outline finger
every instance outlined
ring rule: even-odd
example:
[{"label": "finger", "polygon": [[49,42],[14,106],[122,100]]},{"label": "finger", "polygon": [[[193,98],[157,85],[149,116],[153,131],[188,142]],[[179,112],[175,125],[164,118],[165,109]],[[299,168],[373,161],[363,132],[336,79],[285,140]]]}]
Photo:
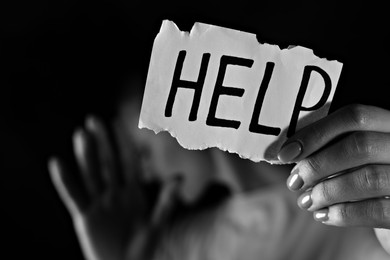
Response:
[{"label": "finger", "polygon": [[298,204],[301,208],[313,211],[328,207],[335,204],[353,201],[357,201],[388,196],[390,195],[390,165],[369,165],[346,174],[323,181],[314,186],[312,190],[304,193],[298,198]]},{"label": "finger", "polygon": [[390,255],[390,231],[389,229],[385,229],[375,228],[374,230],[379,242],[389,255]]},{"label": "finger", "polygon": [[156,201],[154,209],[152,215],[152,223],[156,225],[163,223],[168,217],[174,206],[176,198],[178,197],[180,185],[182,185],[182,178],[173,178],[166,181],[161,190],[157,201]]},{"label": "finger", "polygon": [[114,129],[116,141],[118,145],[120,159],[121,165],[122,178],[124,182],[128,185],[133,185],[137,186],[140,180],[140,176],[138,176],[140,172],[140,159],[137,151],[134,144],[131,139],[130,134],[126,132],[126,130],[121,121],[118,120],[114,122]]},{"label": "finger", "polygon": [[341,226],[347,227],[348,226],[358,226],[376,228],[390,228],[390,199],[373,199],[358,202],[354,202],[338,204],[313,212],[314,219],[328,225]]},{"label": "finger", "polygon": [[96,150],[96,144],[90,134],[79,128],[74,134],[73,139],[73,144],[75,156],[77,161],[84,184],[89,195],[92,197],[98,196],[102,192],[103,188],[99,166],[98,161],[98,156]]},{"label": "finger", "polygon": [[88,201],[85,191],[75,177],[66,169],[65,165],[56,158],[51,158],[48,163],[49,174],[54,185],[62,200],[67,208],[70,212],[72,216],[80,213],[87,207]]},{"label": "finger", "polygon": [[96,143],[98,157],[101,175],[105,185],[111,186],[116,185],[118,181],[116,176],[117,172],[115,162],[113,149],[110,143],[107,131],[101,121],[95,117],[89,116],[86,120],[86,126],[87,130],[91,133]]},{"label": "finger", "polygon": [[158,181],[147,182],[142,178],[141,174],[140,157],[135,145],[132,141],[130,134],[124,126],[122,121],[118,120],[114,122],[114,131],[119,151],[121,166],[121,179],[123,183],[131,192],[131,196],[136,200],[141,201],[146,206],[148,214],[152,214],[152,211],[156,201],[161,186]]},{"label": "finger", "polygon": [[390,132],[390,111],[376,107],[361,105],[351,105],[341,109],[318,121],[302,129],[296,133],[291,138],[286,141],[278,155],[279,160],[283,162],[296,162],[308,156],[338,137],[348,132],[361,131]]},{"label": "finger", "polygon": [[[121,172],[124,185],[131,191],[131,197],[141,202],[146,208],[145,215],[149,216],[153,219],[159,219],[166,213],[156,213],[155,207],[162,188],[162,183],[158,180],[155,179],[147,181],[142,175],[141,166],[140,164],[141,160],[139,152],[136,148],[131,136],[123,124],[124,121],[118,120],[114,122],[114,131],[118,146],[122,170]],[[166,212],[166,210],[158,210],[161,212]],[[153,217],[154,214],[157,217]]]},{"label": "finger", "polygon": [[368,164],[386,164],[390,163],[390,134],[375,132],[354,132],[336,143],[331,145],[301,161],[294,167],[287,182],[288,187],[292,190],[306,189],[314,185],[320,181],[335,174],[339,174],[343,171],[349,170],[353,168],[362,166]]}]

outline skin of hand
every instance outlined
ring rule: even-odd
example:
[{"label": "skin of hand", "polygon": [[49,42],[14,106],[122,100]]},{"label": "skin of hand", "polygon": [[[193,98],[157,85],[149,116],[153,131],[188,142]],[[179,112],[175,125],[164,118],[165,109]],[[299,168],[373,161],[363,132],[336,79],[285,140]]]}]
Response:
[{"label": "skin of hand", "polygon": [[362,105],[349,105],[310,125],[298,131],[286,141],[278,155],[281,162],[297,163],[286,182],[290,190],[303,192],[298,199],[298,206],[314,213],[314,219],[328,225],[341,226],[360,226],[374,228],[380,242],[386,251],[390,254],[390,199],[387,198],[390,194],[390,111],[378,107]]},{"label": "skin of hand", "polygon": [[53,182],[60,196],[71,215],[80,244],[87,259],[123,259],[127,246],[128,240],[132,239],[131,235],[137,232],[137,226],[142,226],[142,220],[146,213],[145,202],[139,189],[132,180],[123,181],[119,179],[117,166],[114,160],[112,148],[108,140],[107,133],[100,121],[91,117],[86,120],[85,129],[80,129],[75,132],[73,139],[74,153],[79,169],[78,174],[74,174],[65,163],[56,158],[49,159],[49,171]]},{"label": "skin of hand", "polygon": [[[121,259],[170,259],[204,259],[211,256],[215,259],[246,259],[244,255],[255,255],[269,247],[266,243],[262,243],[263,247],[253,240],[255,235],[259,239],[264,236],[261,224],[263,220],[257,216],[264,216],[260,209],[270,202],[262,197],[250,199],[242,198],[229,199],[229,189],[224,186],[215,185],[212,189],[206,182],[210,183],[215,169],[204,151],[189,151],[181,148],[174,139],[167,135],[156,135],[150,131],[140,131],[133,122],[138,118],[127,114],[126,121],[135,129],[129,129],[122,125],[115,125],[114,131],[117,138],[119,161],[109,139],[107,131],[101,121],[93,117],[87,118],[85,126],[75,132],[73,139],[74,153],[79,171],[71,171],[68,164],[57,158],[49,159],[49,172],[53,182],[62,200],[70,213],[83,252],[86,258],[92,260],[108,259],[112,260]],[[247,212],[246,217],[253,215],[251,222],[256,222],[259,229],[254,229],[247,219],[243,221],[242,211]],[[188,172],[179,176],[187,181],[177,180],[174,174],[184,171]],[[237,247],[237,241],[247,241],[242,243],[241,251]],[[160,177],[158,186],[155,181],[156,175]]]},{"label": "skin of hand", "polygon": [[[127,146],[128,142],[124,135],[123,128],[117,127],[118,142],[120,146],[123,164],[119,165],[105,127],[99,119],[90,116],[86,121],[84,129],[76,130],[73,137],[73,144],[75,157],[79,170],[75,173],[70,171],[68,165],[56,158],[52,158],[49,162],[49,170],[53,183],[71,215],[81,247],[86,258],[91,260],[106,259],[153,259],[152,253],[157,242],[163,235],[164,219],[171,208],[178,185],[177,181],[173,180],[172,176],[165,176],[165,185],[158,184],[154,180],[154,167],[151,167],[150,154],[142,159],[132,147]],[[162,145],[154,141],[156,148]],[[159,150],[153,147],[154,151]],[[149,153],[144,151],[144,155]]]}]

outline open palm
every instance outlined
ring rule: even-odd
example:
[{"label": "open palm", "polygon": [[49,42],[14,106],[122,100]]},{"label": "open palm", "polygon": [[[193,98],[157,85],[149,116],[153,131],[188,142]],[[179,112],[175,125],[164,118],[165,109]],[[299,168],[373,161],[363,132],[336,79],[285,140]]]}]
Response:
[{"label": "open palm", "polygon": [[[74,151],[79,171],[70,171],[68,165],[56,158],[51,159],[49,163],[50,174],[55,186],[72,217],[77,235],[83,251],[87,259],[95,260],[100,259],[151,259],[158,253],[158,259],[175,259],[173,255],[179,259],[185,259],[193,248],[194,243],[204,241],[215,233],[216,221],[212,221],[222,212],[219,206],[229,193],[228,189],[221,185],[210,185],[199,199],[189,206],[182,202],[177,194],[179,189],[180,179],[174,178],[158,182],[143,179],[139,165],[140,161],[133,147],[126,142],[126,134],[120,126],[115,127],[115,135],[118,139],[120,160],[114,156],[114,150],[109,141],[108,134],[101,122],[95,118],[87,118],[85,129],[76,130],[74,137]],[[155,252],[163,247],[165,252]],[[188,239],[193,241],[185,247]],[[203,243],[203,247],[213,247]]]},{"label": "open palm", "polygon": [[[128,245],[134,237],[137,229],[141,229],[144,224],[146,215],[145,202],[139,187],[135,185],[134,176],[126,176],[120,173],[126,172],[125,169],[119,170],[106,132],[102,124],[97,119],[87,118],[85,129],[76,130],[74,137],[74,151],[80,174],[74,174],[65,163],[56,158],[50,159],[49,168],[52,179],[63,201],[70,212],[84,253],[88,259],[124,259]],[[126,167],[131,167],[128,162]],[[131,170],[136,172],[136,167]]]}]

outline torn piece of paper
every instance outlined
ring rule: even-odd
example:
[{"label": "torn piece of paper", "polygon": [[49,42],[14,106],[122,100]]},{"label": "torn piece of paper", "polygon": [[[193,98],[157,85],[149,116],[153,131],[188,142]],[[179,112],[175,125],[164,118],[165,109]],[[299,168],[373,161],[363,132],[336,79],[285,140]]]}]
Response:
[{"label": "torn piece of paper", "polygon": [[310,49],[298,46],[288,49],[281,49],[276,45],[260,44],[257,40],[256,35],[226,28],[199,23],[195,23],[190,33],[180,31],[173,22],[165,20],[154,42],[139,122],[139,128],[149,128],[157,133],[166,129],[186,149],[205,149],[209,147],[215,147],[239,154],[242,158],[248,158],[256,162],[263,160],[277,164],[277,154],[283,142],[297,130],[327,115],[336,88],[342,67],[341,63],[316,57]]}]

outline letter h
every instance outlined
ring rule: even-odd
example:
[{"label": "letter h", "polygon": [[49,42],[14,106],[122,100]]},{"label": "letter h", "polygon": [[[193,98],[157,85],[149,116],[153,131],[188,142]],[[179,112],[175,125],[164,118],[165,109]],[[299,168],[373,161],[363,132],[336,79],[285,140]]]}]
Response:
[{"label": "letter h", "polygon": [[172,117],[172,110],[174,102],[178,88],[182,88],[193,89],[195,91],[192,105],[189,116],[189,121],[196,121],[197,117],[197,114],[200,102],[203,87],[207,71],[209,61],[210,57],[210,53],[204,53],[202,59],[199,73],[197,82],[194,82],[180,79],[182,69],[186,54],[185,49],[179,52],[177,60],[170,91],[167,101],[165,111],[165,117]]}]

